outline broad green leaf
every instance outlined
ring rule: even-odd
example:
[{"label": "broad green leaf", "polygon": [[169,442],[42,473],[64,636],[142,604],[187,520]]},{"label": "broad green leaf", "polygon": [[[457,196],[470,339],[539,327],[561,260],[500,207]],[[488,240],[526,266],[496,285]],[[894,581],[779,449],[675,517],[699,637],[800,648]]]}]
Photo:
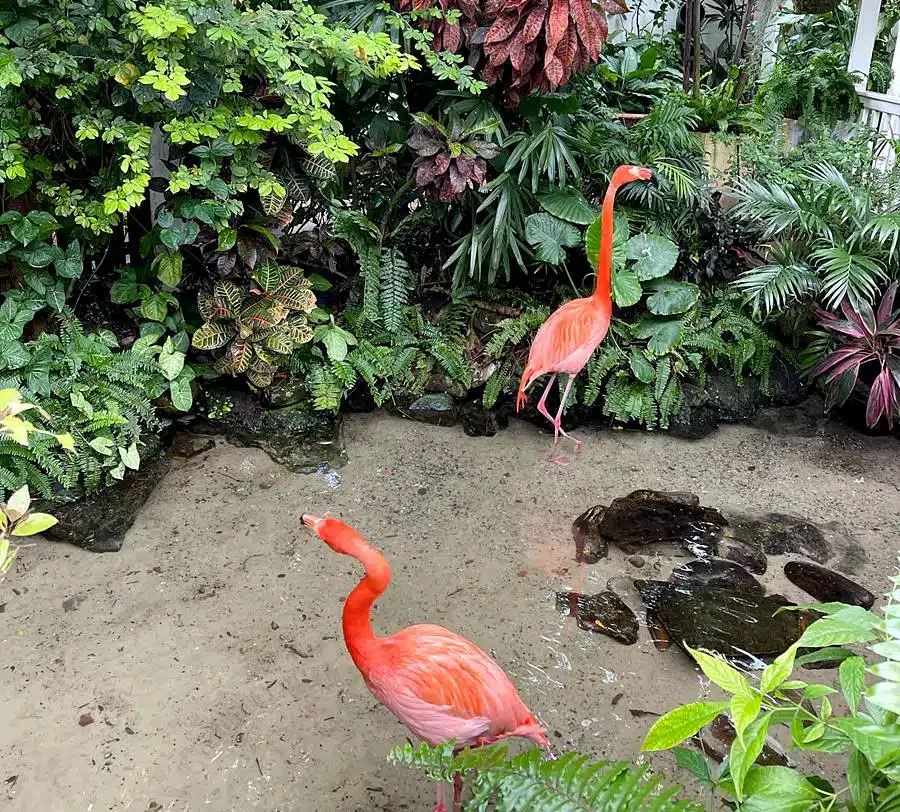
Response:
[{"label": "broad green leaf", "polygon": [[834,661],[842,661],[848,657],[853,656],[853,652],[847,649],[839,647],[829,646],[803,655],[797,656],[795,662],[795,666],[804,666],[812,663]]},{"label": "broad green leaf", "polygon": [[643,352],[639,347],[632,345],[629,356],[630,367],[636,378],[643,383],[651,383],[655,377],[655,369]]},{"label": "broad green leaf", "polygon": [[340,333],[333,329],[325,329],[321,335],[321,339],[326,349],[330,360],[340,363],[346,359],[348,352],[348,348],[347,341]]},{"label": "broad green leaf", "polygon": [[74,439],[71,434],[67,433],[53,435],[57,441],[64,450],[69,451],[74,451],[75,448]]},{"label": "broad green leaf", "polygon": [[[737,799],[743,801],[743,787],[745,778],[763,749],[769,725],[769,713],[755,721],[745,731],[743,736],[736,737],[731,746],[728,761]],[[740,695],[733,698],[740,699]]]},{"label": "broad green leaf", "polygon": [[202,325],[195,332],[192,338],[192,343],[195,348],[201,350],[210,350],[219,348],[225,345],[233,335],[233,331],[228,329],[226,326],[218,322],[209,321]]},{"label": "broad green leaf", "polygon": [[169,386],[172,403],[175,408],[181,411],[186,412],[191,409],[193,402],[193,395],[190,377],[181,375],[170,382]]},{"label": "broad green leaf", "polygon": [[163,228],[160,232],[160,239],[164,246],[168,249],[170,253],[176,253],[182,242],[182,234],[180,229],[172,228]]},{"label": "broad green leaf", "polygon": [[860,717],[835,718],[831,723],[842,729],[853,743],[868,759],[871,764],[875,765],[890,757],[895,757],[900,751],[900,725],[896,724],[884,725],[873,724]]},{"label": "broad green leaf", "polygon": [[665,319],[643,318],[638,325],[638,337],[642,339],[648,339],[648,349],[656,355],[661,355],[669,352],[681,343],[683,324],[681,319]]},{"label": "broad green leaf", "polygon": [[814,786],[797,771],[787,767],[766,767],[754,766],[748,773],[744,783],[743,794],[745,799],[741,807],[741,812],[810,812],[811,804],[820,797]]},{"label": "broad green leaf", "polygon": [[[866,691],[866,699],[868,703],[900,715],[900,683],[889,681],[881,682],[869,687]],[[896,745],[900,748],[900,739]]]},{"label": "broad green leaf", "polygon": [[44,532],[44,531],[57,524],[57,520],[54,516],[44,513],[32,513],[16,524],[12,531],[12,536],[28,536]]},{"label": "broad green leaf", "polygon": [[566,248],[578,245],[580,238],[580,233],[574,226],[546,213],[537,213],[527,217],[525,223],[525,237],[534,250],[538,259],[552,265],[560,265],[566,260]]},{"label": "broad green leaf", "polygon": [[276,289],[280,285],[284,279],[284,275],[278,264],[273,259],[266,259],[255,268],[252,274],[252,278],[259,283],[261,289],[266,292],[270,292]]},{"label": "broad green leaf", "polygon": [[792,645],[769,665],[765,669],[762,674],[760,680],[760,689],[763,694],[767,694],[782,685],[792,673],[797,650],[797,645]]},{"label": "broad green leaf", "polygon": [[165,346],[159,357],[159,364],[165,378],[169,381],[173,381],[181,372],[185,363],[185,354],[181,352],[177,352],[171,349],[167,351]]},{"label": "broad green leaf", "polygon": [[124,478],[125,471],[125,467],[124,462],[120,461],[114,468],[110,469],[109,474],[113,479],[120,480]]},{"label": "broad green leaf", "polygon": [[683,313],[690,309],[699,300],[700,290],[698,286],[690,283],[664,278],[655,280],[647,287],[651,292],[647,300],[647,306],[651,313],[662,316],[674,315]]},{"label": "broad green leaf", "polygon": [[900,662],[895,662],[888,661],[877,663],[868,668],[869,672],[883,680],[887,680],[896,682],[900,682]]},{"label": "broad green leaf", "polygon": [[218,239],[217,249],[222,252],[227,251],[234,247],[237,239],[237,232],[235,228],[226,227],[219,232]]},{"label": "broad green leaf", "polygon": [[537,195],[538,201],[544,209],[552,215],[567,222],[579,225],[589,225],[598,217],[598,213],[588,202],[578,190],[567,188],[555,190],[547,193]]},{"label": "broad green leaf", "polygon": [[739,739],[743,738],[744,732],[747,728],[756,718],[760,711],[762,696],[759,692],[754,692],[750,695],[743,693],[738,693],[733,696],[731,700],[731,713],[736,733]]},{"label": "broad green leaf", "polygon": [[847,778],[854,806],[858,809],[862,810],[867,808],[871,795],[871,768],[866,758],[855,746],[851,751],[847,766]]},{"label": "broad green leaf", "polygon": [[797,643],[798,647],[808,648],[869,642],[877,636],[878,631],[883,625],[883,621],[876,615],[858,606],[846,606],[833,614],[817,620],[810,625]]},{"label": "broad green leaf", "polygon": [[167,299],[161,294],[153,294],[141,301],[140,311],[141,315],[146,318],[155,321],[163,321],[167,313]]},{"label": "broad green leaf", "polygon": [[637,276],[628,271],[617,271],[613,273],[612,282],[612,297],[618,307],[628,307],[637,303],[643,294],[643,290]]},{"label": "broad green leaf", "polygon": [[112,302],[118,304],[130,304],[140,299],[140,293],[138,285],[133,275],[131,276],[124,276],[113,283],[110,289],[110,297]]},{"label": "broad green leaf", "polygon": [[45,292],[45,298],[48,304],[58,313],[62,313],[65,303],[65,295],[66,297],[65,287],[60,279],[52,288],[48,288]]},{"label": "broad green leaf", "polygon": [[140,466],[140,459],[136,444],[137,443],[133,443],[127,448],[119,448],[119,452],[121,459],[125,466],[133,470],[138,470]]},{"label": "broad green leaf", "polygon": [[752,696],[753,692],[745,676],[739,671],[720,658],[692,648],[687,647],[689,652],[709,679],[728,693]]},{"label": "broad green leaf", "polygon": [[7,513],[15,520],[27,513],[31,500],[28,486],[24,485],[14,492],[7,501]]},{"label": "broad green leaf", "polygon": [[77,239],[71,242],[62,256],[57,258],[54,264],[56,273],[59,277],[66,278],[79,278],[83,270],[83,264],[80,245]]},{"label": "broad green leaf", "polygon": [[679,256],[678,246],[671,240],[658,234],[639,233],[629,239],[627,245],[627,258],[635,263],[630,268],[638,277],[642,281],[652,280],[666,275],[672,270]]},{"label": "broad green leaf", "polygon": [[679,746],[674,748],[672,752],[677,765],[682,769],[686,770],[692,774],[705,786],[710,786],[712,783],[712,778],[706,758],[694,749]]},{"label": "broad green leaf", "polygon": [[99,453],[105,456],[111,456],[115,451],[115,445],[111,439],[106,437],[96,437],[88,442],[89,446]]},{"label": "broad green leaf", "polygon": [[840,665],[839,670],[840,686],[852,714],[856,714],[860,699],[864,691],[865,669],[865,662],[863,658],[858,656],[853,656],[844,660]]},{"label": "broad green leaf", "polygon": [[171,288],[176,288],[182,279],[183,256],[177,250],[173,253],[160,253],[153,259],[152,268],[159,280],[165,285]]},{"label": "broad green leaf", "polygon": [[717,717],[720,713],[728,708],[729,703],[724,701],[693,703],[679,707],[659,718],[650,729],[641,747],[642,752],[664,750],[669,749],[694,735],[703,727]]},{"label": "broad green leaf", "polygon": [[810,700],[817,699],[837,693],[837,691],[829,686],[817,684],[807,686],[803,691],[802,696],[803,700]]},{"label": "broad green leaf", "polygon": [[890,659],[900,661],[900,641],[892,640],[887,642],[879,643],[870,646],[870,650],[877,655],[886,659]]}]

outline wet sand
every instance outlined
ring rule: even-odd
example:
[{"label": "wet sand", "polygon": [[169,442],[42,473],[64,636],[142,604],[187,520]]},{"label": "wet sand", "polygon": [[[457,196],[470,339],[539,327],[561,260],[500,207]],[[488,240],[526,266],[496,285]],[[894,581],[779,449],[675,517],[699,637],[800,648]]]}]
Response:
[{"label": "wet sand", "polygon": [[[577,431],[585,449],[564,468],[548,462],[549,436],[518,420],[495,438],[467,438],[460,429],[430,427],[378,414],[349,417],[344,428],[350,463],[335,474],[292,475],[261,452],[222,446],[182,463],[159,485],[117,554],[96,555],[42,540],[21,551],[18,566],[0,586],[0,804],[2,810],[362,810],[431,810],[434,789],[423,777],[385,762],[390,748],[404,741],[405,729],[368,694],[340,638],[340,604],[360,575],[356,562],[336,555],[299,526],[300,512],[330,513],[351,523],[387,555],[395,580],[373,613],[377,631],[385,634],[416,622],[438,622],[478,642],[506,668],[560,750],[575,747],[605,759],[635,759],[652,718],[633,718],[630,709],[661,712],[714,692],[677,648],[658,653],[644,627],[634,647],[583,631],[554,609],[555,590],[601,591],[610,578],[667,576],[673,560],[654,556],[638,570],[617,549],[596,565],[575,565],[570,523],[583,510],[639,488],[693,491],[704,504],[728,510],[790,512],[820,523],[838,521],[851,528],[869,556],[861,572],[847,573],[881,595],[898,558],[900,458],[896,441],[822,429],[779,434],[785,415],[769,416],[769,429],[730,425],[698,443],[677,440],[662,434]],[[781,560],[772,558],[763,583],[801,601],[804,596],[780,578]],[[669,755],[654,759],[662,773],[675,775]],[[829,672],[810,672],[813,682]]]}]

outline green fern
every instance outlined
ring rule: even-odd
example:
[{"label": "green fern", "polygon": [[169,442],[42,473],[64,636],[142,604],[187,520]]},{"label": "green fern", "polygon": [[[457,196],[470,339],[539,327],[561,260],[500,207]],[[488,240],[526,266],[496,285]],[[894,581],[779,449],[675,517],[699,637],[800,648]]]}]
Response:
[{"label": "green fern", "polygon": [[622,762],[594,762],[586,755],[575,752],[568,753],[555,760],[544,760],[540,751],[533,748],[513,756],[509,755],[507,743],[500,743],[454,754],[453,742],[433,748],[424,743],[415,748],[410,744],[395,749],[390,756],[391,761],[423,771],[433,779],[448,782],[456,773],[471,781],[472,797],[462,807],[471,812],[486,810],[493,803],[498,810],[521,812],[582,812],[586,810],[603,810],[607,812],[684,812],[702,809],[676,797],[682,789],[677,786],[666,787],[660,778],[649,774],[649,765],[635,766]]},{"label": "green fern", "polygon": [[381,253],[378,284],[382,318],[384,326],[389,332],[394,333],[398,331],[403,321],[403,308],[407,305],[409,292],[413,285],[410,269],[401,251],[397,247],[383,249]]}]

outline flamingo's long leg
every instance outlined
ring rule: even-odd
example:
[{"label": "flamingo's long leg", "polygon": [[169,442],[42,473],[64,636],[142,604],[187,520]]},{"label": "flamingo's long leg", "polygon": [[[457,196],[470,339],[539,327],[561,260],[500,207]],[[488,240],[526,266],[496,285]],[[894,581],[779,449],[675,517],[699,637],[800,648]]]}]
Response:
[{"label": "flamingo's long leg", "polygon": [[558,439],[558,426],[552,415],[549,412],[546,407],[546,400],[557,375],[554,373],[550,378],[546,387],[538,403],[537,408],[540,413],[554,426],[555,432],[555,439]]},{"label": "flamingo's long leg", "polygon": [[437,789],[437,801],[433,812],[448,812],[448,809],[446,805],[445,786],[444,782],[438,782]]},{"label": "flamingo's long leg", "polygon": [[454,790],[453,803],[452,812],[461,812],[461,798],[463,786],[463,781],[459,773],[454,773],[453,778]]},{"label": "flamingo's long leg", "polygon": [[553,421],[555,429],[563,436],[573,441],[575,445],[575,451],[578,452],[582,445],[581,441],[571,437],[562,429],[561,422],[563,413],[568,401],[569,395],[575,379],[575,375],[568,374],[567,382],[556,417]]}]

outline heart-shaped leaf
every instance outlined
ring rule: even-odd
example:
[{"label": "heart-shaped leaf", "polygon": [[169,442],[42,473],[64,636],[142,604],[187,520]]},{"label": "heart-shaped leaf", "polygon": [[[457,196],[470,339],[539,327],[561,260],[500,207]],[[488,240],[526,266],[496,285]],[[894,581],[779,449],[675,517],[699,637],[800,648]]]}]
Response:
[{"label": "heart-shaped leaf", "polygon": [[641,233],[635,235],[629,239],[627,247],[627,258],[635,263],[631,269],[641,281],[645,281],[664,276],[672,270],[678,258],[679,250],[676,244],[667,238],[656,234]]},{"label": "heart-shaped leaf", "polygon": [[697,285],[670,279],[663,278],[654,280],[650,285],[651,294],[647,300],[647,306],[651,313],[662,316],[684,313],[692,307],[700,297],[700,290]]},{"label": "heart-shaped leaf", "polygon": [[538,259],[552,265],[562,264],[566,258],[565,248],[578,245],[580,238],[580,233],[574,226],[547,213],[537,213],[529,216],[526,220],[525,236],[529,243],[534,249]]}]

